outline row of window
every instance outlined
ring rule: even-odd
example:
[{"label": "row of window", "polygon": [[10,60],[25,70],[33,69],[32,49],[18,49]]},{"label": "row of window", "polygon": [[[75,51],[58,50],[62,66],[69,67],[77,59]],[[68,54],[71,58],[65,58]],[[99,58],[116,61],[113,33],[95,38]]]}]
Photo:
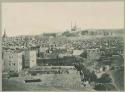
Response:
[{"label": "row of window", "polygon": [[11,65],[15,66],[16,64],[15,63],[11,63],[11,62],[10,60],[9,65]]}]

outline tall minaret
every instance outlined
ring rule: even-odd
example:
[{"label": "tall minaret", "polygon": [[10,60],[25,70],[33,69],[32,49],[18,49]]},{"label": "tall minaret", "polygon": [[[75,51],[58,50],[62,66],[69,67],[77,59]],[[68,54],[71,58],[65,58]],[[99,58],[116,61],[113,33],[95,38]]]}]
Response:
[{"label": "tall minaret", "polygon": [[4,31],[3,38],[6,38],[7,36],[5,28]]},{"label": "tall minaret", "polygon": [[74,26],[73,27],[71,22],[71,31],[77,31],[77,26],[76,21]]},{"label": "tall minaret", "polygon": [[71,22],[71,30],[72,28],[72,20]]}]

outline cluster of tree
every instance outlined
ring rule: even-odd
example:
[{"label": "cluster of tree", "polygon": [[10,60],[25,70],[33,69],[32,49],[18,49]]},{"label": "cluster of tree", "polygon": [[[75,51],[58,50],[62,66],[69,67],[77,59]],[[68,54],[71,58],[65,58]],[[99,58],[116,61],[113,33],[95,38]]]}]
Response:
[{"label": "cluster of tree", "polygon": [[96,84],[94,89],[99,91],[100,89],[100,91],[103,90],[101,91],[108,90],[116,90],[116,89],[112,82],[112,78],[109,76],[110,75],[105,73],[100,77],[102,78],[97,79]]},{"label": "cluster of tree", "polygon": [[74,65],[74,66],[77,70],[78,71],[80,72],[80,76],[83,75],[84,75],[84,78],[81,79],[82,82],[88,81],[89,83],[94,82],[95,84],[95,85],[94,89],[97,90],[103,90],[101,91],[108,90],[115,90],[115,87],[112,82],[112,79],[109,74],[106,73],[102,74],[103,75],[99,78],[97,78],[97,76],[94,71],[92,72],[91,72],[85,67],[86,66],[81,63],[77,63],[75,64]]},{"label": "cluster of tree", "polygon": [[75,66],[74,67],[78,70],[76,71],[79,71],[81,77],[83,74],[83,79],[82,77],[81,81],[84,82],[88,81],[89,83],[93,82],[97,80],[97,77],[94,71],[92,72],[91,72],[81,63],[77,63],[73,65]]}]

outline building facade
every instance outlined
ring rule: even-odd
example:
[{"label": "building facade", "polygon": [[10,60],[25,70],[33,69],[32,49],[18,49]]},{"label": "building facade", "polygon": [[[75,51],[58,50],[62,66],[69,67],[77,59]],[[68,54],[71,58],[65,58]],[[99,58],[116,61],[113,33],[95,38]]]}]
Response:
[{"label": "building facade", "polygon": [[3,71],[7,71],[20,72],[22,69],[22,52],[20,51],[7,50],[3,52]]},{"label": "building facade", "polygon": [[37,62],[36,64],[36,57],[37,59],[36,54],[36,50],[32,50],[26,49],[23,54],[23,68],[31,68],[35,66],[36,66]]}]

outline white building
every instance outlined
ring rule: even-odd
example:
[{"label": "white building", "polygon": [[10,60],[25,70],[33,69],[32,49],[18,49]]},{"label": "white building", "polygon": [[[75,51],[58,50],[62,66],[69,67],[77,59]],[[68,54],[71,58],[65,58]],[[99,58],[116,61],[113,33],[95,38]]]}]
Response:
[{"label": "white building", "polygon": [[24,59],[23,64],[24,62],[23,67],[26,68],[30,68],[36,66],[36,50],[31,50],[27,49],[24,51],[23,58],[24,58],[23,61]]},{"label": "white building", "polygon": [[3,70],[5,71],[9,71],[20,72],[22,69],[22,52],[21,51],[13,50],[5,50],[3,53]]},{"label": "white building", "polygon": [[82,54],[83,52],[83,50],[73,50],[73,56],[78,56]]}]

